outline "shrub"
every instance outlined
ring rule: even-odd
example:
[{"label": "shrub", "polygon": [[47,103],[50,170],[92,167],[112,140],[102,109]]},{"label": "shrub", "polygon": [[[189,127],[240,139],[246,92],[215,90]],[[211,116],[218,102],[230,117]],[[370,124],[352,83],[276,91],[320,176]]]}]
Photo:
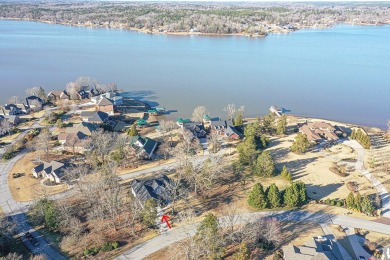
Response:
[{"label": "shrub", "polygon": [[367,239],[365,242],[365,246],[371,251],[373,251],[377,248],[377,244],[375,242],[371,242],[371,241]]},{"label": "shrub", "polygon": [[330,205],[331,200],[328,198],[325,200],[325,204]]},{"label": "shrub", "polygon": [[358,190],[358,184],[355,182],[351,182],[351,181],[346,184],[348,189],[353,192],[357,192]]},{"label": "shrub", "polygon": [[101,251],[106,252],[113,250],[112,244],[108,242],[107,242],[103,244],[101,248]]},{"label": "shrub", "polygon": [[329,168],[330,171],[341,177],[346,177],[347,175],[345,171],[346,171],[344,166],[339,166],[335,165],[335,166]]},{"label": "shrub", "polygon": [[92,253],[89,249],[85,249],[83,253],[86,257],[87,256],[91,254]]},{"label": "shrub", "polygon": [[336,205],[336,201],[335,200],[331,200],[330,203],[330,205],[335,206]]},{"label": "shrub", "polygon": [[337,201],[336,205],[339,207],[342,207],[343,206],[343,202],[341,201]]},{"label": "shrub", "polygon": [[115,241],[111,243],[113,244],[112,245],[114,249],[117,249],[119,247],[119,243]]}]

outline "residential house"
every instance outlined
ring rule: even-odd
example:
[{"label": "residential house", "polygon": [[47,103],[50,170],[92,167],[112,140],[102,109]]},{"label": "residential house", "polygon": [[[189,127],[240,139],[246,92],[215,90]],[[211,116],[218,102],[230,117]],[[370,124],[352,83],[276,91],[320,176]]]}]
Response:
[{"label": "residential house", "polygon": [[18,103],[17,105],[16,103],[16,107],[19,109],[20,113],[18,114],[26,114],[30,113],[31,109],[29,105],[27,103],[27,105],[23,103]]},{"label": "residential house", "polygon": [[19,116],[15,115],[6,115],[3,117],[9,121],[7,122],[9,122],[14,126],[18,125],[20,122],[21,121]]},{"label": "residential house", "polygon": [[113,102],[108,99],[109,98],[104,97],[102,98],[101,98],[97,104],[97,107],[98,111],[106,112],[107,114],[112,115],[114,114],[114,107]]},{"label": "residential house", "polygon": [[108,99],[112,102],[114,106],[122,105],[123,103],[123,97],[114,92],[109,91],[109,92],[104,93],[97,96],[95,96],[91,97],[91,102],[94,104],[99,104],[97,103],[101,100],[100,99],[104,98],[104,97]]},{"label": "residential house", "polygon": [[87,136],[91,136],[93,132],[99,129],[99,126],[95,124],[87,122],[82,122],[74,126],[65,128],[65,133],[69,134],[74,133],[80,132]]},{"label": "residential house", "polygon": [[5,105],[0,107],[0,115],[11,115],[28,114],[30,111],[30,107],[24,104],[5,104]]},{"label": "residential house", "polygon": [[331,260],[344,259],[340,252],[339,248],[333,241],[328,239],[324,237],[319,236],[313,238],[307,242],[306,242],[304,246],[296,246],[292,245],[283,247],[284,259],[289,259],[310,260]]},{"label": "residential house", "polygon": [[183,122],[182,127],[192,132],[194,136],[195,137],[199,139],[200,138],[205,138],[207,134],[204,127],[202,123],[198,123],[191,122],[187,123],[184,123]]},{"label": "residential house", "polygon": [[22,112],[17,105],[13,104],[5,104],[5,105],[0,107],[0,114],[3,115],[17,115],[22,113]]},{"label": "residential house", "polygon": [[60,100],[69,100],[70,98],[66,91],[62,90],[53,90],[49,92],[47,96],[49,100],[59,101]]},{"label": "residential house", "polygon": [[318,143],[324,141],[331,141],[329,142],[335,141],[339,139],[339,135],[343,134],[341,130],[340,129],[333,126],[329,123],[323,122],[313,122],[307,123],[299,124],[298,123],[299,131],[300,132],[306,135],[309,142],[314,143]]},{"label": "residential house", "polygon": [[88,92],[84,90],[81,90],[77,92],[77,95],[80,100],[84,99],[88,99],[89,98],[89,94]]},{"label": "residential house", "polygon": [[40,110],[42,109],[45,102],[45,101],[38,97],[33,95],[26,98],[26,103],[28,107],[32,110]]},{"label": "residential house", "polygon": [[169,187],[171,181],[166,175],[162,174],[157,178],[152,178],[140,180],[138,178],[131,182],[131,191],[135,198],[137,198],[142,207],[146,201],[151,199],[155,199],[160,206],[164,206],[168,205],[171,201]]},{"label": "residential house", "polygon": [[65,167],[65,164],[57,161],[52,161],[50,162],[44,162],[33,168],[32,173],[35,178],[43,178],[48,179],[53,182],[60,183],[64,176],[64,172],[63,171]]},{"label": "residential house", "polygon": [[80,115],[80,117],[83,122],[87,122],[97,124],[101,124],[105,123],[108,119],[109,117],[107,113],[100,111],[82,111]]},{"label": "residential house", "polygon": [[217,120],[212,120],[210,123],[210,127],[211,131],[213,131],[224,137],[228,138],[232,140],[238,140],[243,138],[243,136],[236,128],[233,124],[233,122],[229,120],[228,121],[224,120],[225,121]]},{"label": "residential house", "polygon": [[157,141],[147,137],[135,136],[131,138],[130,144],[135,151],[139,159],[140,158],[147,159],[151,159],[151,158],[155,151],[157,147]]},{"label": "residential house", "polygon": [[74,154],[77,153],[82,154],[85,152],[90,150],[90,137],[79,131],[75,133],[60,133],[58,136],[58,140],[61,144],[64,151],[71,152]]}]

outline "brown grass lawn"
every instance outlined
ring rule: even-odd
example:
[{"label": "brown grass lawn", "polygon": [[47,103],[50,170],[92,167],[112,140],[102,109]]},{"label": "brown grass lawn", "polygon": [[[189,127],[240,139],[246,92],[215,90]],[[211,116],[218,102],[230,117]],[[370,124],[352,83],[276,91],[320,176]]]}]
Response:
[{"label": "brown grass lawn", "polygon": [[347,173],[347,177],[340,177],[328,169],[335,163],[341,162],[343,159],[356,157],[356,153],[348,147],[339,144],[321,152],[308,152],[302,155],[292,153],[290,148],[295,136],[290,134],[289,136],[280,138],[272,138],[269,150],[273,156],[276,163],[276,167],[280,170],[285,166],[292,173],[294,181],[303,181],[306,185],[309,197],[318,200],[323,200],[327,198],[334,199],[344,199],[350,192],[346,185],[347,182],[352,181],[357,182],[360,194],[374,194],[375,190],[367,179],[358,172],[352,171]]},{"label": "brown grass lawn", "polygon": [[[16,201],[30,201],[38,198],[44,195],[50,195],[59,193],[67,190],[68,186],[65,184],[63,184],[51,187],[44,187],[40,185],[40,179],[32,178],[32,169],[35,165],[31,162],[36,158],[36,152],[32,153],[28,153],[16,162],[9,174],[8,179],[9,186],[13,197]],[[24,175],[18,178],[12,178],[13,173],[23,173]]]},{"label": "brown grass lawn", "polygon": [[21,133],[17,133],[9,135],[8,134],[4,136],[0,137],[0,144],[1,142],[8,143],[9,143],[16,139],[20,134]]}]

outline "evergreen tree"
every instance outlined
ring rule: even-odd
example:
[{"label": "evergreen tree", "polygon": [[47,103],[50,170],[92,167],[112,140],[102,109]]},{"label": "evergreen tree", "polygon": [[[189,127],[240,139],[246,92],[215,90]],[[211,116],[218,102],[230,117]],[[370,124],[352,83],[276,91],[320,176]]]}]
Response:
[{"label": "evergreen tree", "polygon": [[244,118],[242,113],[238,113],[234,120],[234,126],[239,126],[243,125],[244,121],[243,122]]},{"label": "evergreen tree", "polygon": [[287,187],[284,194],[284,202],[286,205],[290,207],[294,207],[298,206],[299,202],[299,195],[296,191],[292,185],[288,187]]},{"label": "evergreen tree", "polygon": [[278,135],[282,135],[286,134],[287,123],[287,119],[286,115],[282,115],[278,120],[277,123],[276,132]]},{"label": "evergreen tree", "polygon": [[281,199],[279,190],[277,186],[273,182],[267,189],[267,193],[266,191],[268,201],[270,208],[277,208],[281,206]]},{"label": "evergreen tree", "polygon": [[301,133],[298,133],[291,147],[292,151],[296,153],[305,153],[310,146],[310,144],[308,140],[306,135]]},{"label": "evergreen tree", "polygon": [[299,182],[294,182],[293,185],[295,189],[299,195],[299,204],[302,205],[305,201],[306,203],[307,197],[307,193],[305,184],[301,181],[297,181]]},{"label": "evergreen tree", "polygon": [[254,208],[259,209],[263,209],[267,207],[267,198],[264,191],[263,187],[260,183],[256,183],[258,184],[255,184],[248,197],[248,204]]},{"label": "evergreen tree", "polygon": [[272,134],[274,132],[275,128],[274,124],[275,122],[275,115],[273,113],[269,113],[269,114],[264,117],[263,116],[262,125],[262,131],[266,133]]},{"label": "evergreen tree", "polygon": [[246,165],[251,164],[256,157],[257,153],[255,140],[254,136],[250,136],[245,138],[244,142],[240,143],[237,147],[237,150],[239,154],[239,160],[241,164]]},{"label": "evergreen tree", "polygon": [[135,125],[134,123],[128,131],[128,135],[131,136],[138,136],[139,133],[136,127],[136,123]]},{"label": "evergreen tree", "polygon": [[281,173],[281,177],[286,180],[288,181],[292,181],[292,176],[290,172],[288,171],[286,166],[284,165],[282,170]]},{"label": "evergreen tree", "polygon": [[361,204],[362,212],[366,214],[371,214],[375,209],[375,208],[372,202],[368,197],[367,195],[364,195]]},{"label": "evergreen tree", "polygon": [[157,213],[157,208],[156,210],[157,204],[156,200],[152,198],[152,199],[147,200],[144,204],[144,207],[141,213],[142,219],[142,223],[148,227],[152,227],[156,225]]},{"label": "evergreen tree", "polygon": [[233,255],[233,260],[249,260],[250,258],[250,253],[248,249],[247,245],[245,241],[243,241],[240,245],[237,252]]},{"label": "evergreen tree", "polygon": [[261,135],[260,140],[262,148],[266,148],[268,146],[269,140],[265,135]]},{"label": "evergreen tree", "polygon": [[271,155],[268,151],[263,151],[257,159],[253,169],[255,174],[261,176],[265,177],[269,177],[273,176],[275,169],[275,167],[273,159]]},{"label": "evergreen tree", "polygon": [[350,192],[347,197],[346,200],[346,207],[349,209],[354,209],[355,207],[354,203],[355,199],[354,201],[354,196],[353,192]]},{"label": "evergreen tree", "polygon": [[360,212],[362,211],[362,203],[361,205],[362,199],[361,194],[358,192],[357,191],[354,201],[355,209]]},{"label": "evergreen tree", "polygon": [[205,252],[206,256],[211,259],[218,259],[221,257],[222,247],[220,247],[220,237],[218,233],[219,229],[219,223],[217,217],[211,213],[208,213],[197,228],[196,237],[196,242],[201,245],[201,246]]}]

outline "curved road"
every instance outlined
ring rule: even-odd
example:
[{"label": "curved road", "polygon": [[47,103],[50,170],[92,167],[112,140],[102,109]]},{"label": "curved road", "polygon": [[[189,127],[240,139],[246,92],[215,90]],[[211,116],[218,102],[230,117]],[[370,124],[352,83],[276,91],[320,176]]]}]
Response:
[{"label": "curved road", "polygon": [[[18,202],[13,199],[8,183],[8,174],[14,165],[25,153],[25,151],[21,151],[17,156],[6,162],[0,161],[0,206],[6,216],[11,218],[17,224],[16,229],[17,233],[22,235],[28,231],[39,241],[39,246],[35,247],[28,240],[23,237],[23,242],[32,254],[37,255],[46,255],[48,259],[58,260],[67,259],[57,250],[48,243],[38,231],[34,230],[28,221],[25,213],[32,202]],[[18,136],[18,138],[13,143],[22,138],[26,135],[27,131],[26,130]],[[41,120],[34,123],[30,128],[38,128]],[[5,150],[6,149],[0,149],[0,158],[1,158]]]},{"label": "curved road", "polygon": [[[375,222],[344,216],[340,216],[315,212],[299,211],[274,211],[272,212],[259,212],[242,214],[237,216],[237,224],[241,224],[255,221],[262,217],[272,217],[283,221],[304,222],[312,222],[320,224],[335,224],[343,226],[347,226],[350,228],[361,228],[372,231],[390,235],[390,225],[387,225]],[[173,229],[150,240],[136,246],[130,249],[115,259],[119,260],[132,259],[142,259],[166,247],[178,242],[195,234],[196,228],[199,223],[195,223]],[[225,226],[224,216],[219,219],[221,225]]]}]

